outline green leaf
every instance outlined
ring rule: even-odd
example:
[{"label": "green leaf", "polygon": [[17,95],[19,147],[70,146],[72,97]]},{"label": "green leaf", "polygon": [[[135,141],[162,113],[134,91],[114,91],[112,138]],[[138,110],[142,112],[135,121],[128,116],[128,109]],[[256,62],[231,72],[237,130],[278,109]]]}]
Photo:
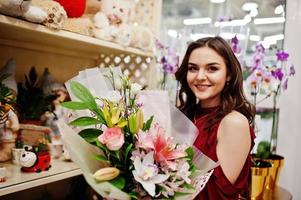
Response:
[{"label": "green leaf", "polygon": [[107,147],[98,140],[96,140],[96,146],[97,146],[105,152],[107,153],[108,151]]},{"label": "green leaf", "polygon": [[100,122],[99,120],[92,117],[82,117],[78,118],[69,123],[70,125],[77,126],[87,126],[92,125],[101,124],[101,120]]},{"label": "green leaf", "polygon": [[138,199],[138,193],[134,192],[132,192],[128,194],[132,199]]},{"label": "green leaf", "polygon": [[127,161],[128,154],[132,148],[133,144],[129,144],[126,149],[125,154],[125,161]]},{"label": "green leaf", "polygon": [[186,193],[188,192],[184,193],[186,192],[175,192],[174,198],[184,196],[192,194],[190,193]]},{"label": "green leaf", "polygon": [[89,105],[88,107],[87,103],[82,102],[70,101],[68,102],[64,102],[60,104],[62,106],[69,109],[76,110],[80,110],[89,109]]},{"label": "green leaf", "polygon": [[96,155],[96,160],[105,162],[109,162],[107,158],[104,156],[100,155]]},{"label": "green leaf", "polygon": [[185,151],[187,154],[187,158],[190,160],[192,160],[194,155],[194,152],[192,147],[188,147]]},{"label": "green leaf", "polygon": [[110,181],[109,182],[116,187],[121,190],[125,187],[125,178],[121,176],[119,176],[114,179]]},{"label": "green leaf", "polygon": [[87,128],[89,129],[85,129],[79,132],[79,135],[88,142],[91,143],[95,142],[97,140],[98,136],[102,134],[102,131],[98,129],[92,128]]},{"label": "green leaf", "polygon": [[93,112],[98,118],[98,119],[101,123],[102,124],[108,125],[106,123],[106,121],[104,115],[101,109],[95,108],[94,108],[90,110],[94,111]]},{"label": "green leaf", "polygon": [[145,131],[150,129],[154,116],[151,116],[147,121],[144,126],[143,129]]},{"label": "green leaf", "polygon": [[95,99],[88,89],[85,86],[78,82],[74,81],[73,80],[70,84],[71,90],[74,95],[83,102],[91,104],[92,107],[97,108],[97,105]]}]

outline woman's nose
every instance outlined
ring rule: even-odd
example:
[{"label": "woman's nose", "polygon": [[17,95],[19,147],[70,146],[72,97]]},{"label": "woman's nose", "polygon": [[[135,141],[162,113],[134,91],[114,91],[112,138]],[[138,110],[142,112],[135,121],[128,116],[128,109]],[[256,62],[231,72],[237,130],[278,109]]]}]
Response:
[{"label": "woman's nose", "polygon": [[207,78],[204,70],[200,69],[198,72],[197,77],[198,80],[205,80]]}]

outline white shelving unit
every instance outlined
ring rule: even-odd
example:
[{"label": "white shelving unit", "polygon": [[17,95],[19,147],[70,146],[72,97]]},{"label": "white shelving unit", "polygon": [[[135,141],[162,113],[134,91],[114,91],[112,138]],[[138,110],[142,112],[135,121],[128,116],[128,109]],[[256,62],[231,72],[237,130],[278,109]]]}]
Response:
[{"label": "white shelving unit", "polygon": [[38,186],[61,180],[72,177],[77,176],[82,174],[81,169],[78,168],[76,164],[72,162],[68,162],[56,159],[52,159],[51,163],[52,167],[47,171],[43,171],[39,173],[25,173],[20,170],[20,166],[12,164],[9,162],[1,163],[2,166],[6,167],[7,171],[7,177],[5,182],[0,183],[0,196],[9,194],[27,189]]}]

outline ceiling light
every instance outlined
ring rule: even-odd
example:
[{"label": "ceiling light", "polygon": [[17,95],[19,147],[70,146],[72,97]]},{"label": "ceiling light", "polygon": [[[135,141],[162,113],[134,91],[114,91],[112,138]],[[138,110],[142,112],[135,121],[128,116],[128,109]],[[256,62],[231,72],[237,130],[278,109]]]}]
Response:
[{"label": "ceiling light", "polygon": [[251,20],[250,18],[246,17],[244,19],[236,20],[222,22],[218,22],[218,21],[214,23],[214,26],[218,27],[221,26],[221,27],[224,26],[243,26],[250,22]]},{"label": "ceiling light", "polygon": [[210,0],[211,3],[216,3],[216,4],[220,3],[224,3],[226,1],[224,0]]},{"label": "ceiling light", "polygon": [[246,11],[250,11],[254,9],[257,9],[258,8],[258,4],[254,2],[247,2],[242,5],[242,10]]},{"label": "ceiling light", "polygon": [[285,18],[283,17],[275,17],[271,18],[255,18],[254,20],[254,24],[268,24],[279,23],[283,23],[285,22]]},{"label": "ceiling light", "polygon": [[273,35],[265,37],[264,40],[265,41],[271,42],[279,40],[283,40],[284,38],[284,34],[276,34],[278,35]]},{"label": "ceiling light", "polygon": [[257,16],[258,15],[258,11],[257,8],[255,8],[250,11],[250,16],[253,17]]},{"label": "ceiling light", "polygon": [[220,36],[223,38],[229,40],[227,39],[231,39],[235,37],[236,35],[237,39],[242,40],[246,39],[245,38],[245,35],[243,34],[237,33],[223,32],[224,33],[220,33]]},{"label": "ceiling light", "polygon": [[212,34],[196,33],[194,34],[190,34],[190,38],[195,41],[198,39],[204,38],[207,37],[214,37],[214,35]]},{"label": "ceiling light", "polygon": [[191,25],[206,24],[210,24],[212,20],[211,18],[194,18],[190,19],[184,19],[183,23],[185,24],[183,25]]},{"label": "ceiling light", "polygon": [[257,42],[261,40],[259,39],[261,39],[259,35],[250,35],[249,38],[250,41],[256,41]]},{"label": "ceiling light", "polygon": [[279,5],[275,8],[274,13],[277,14],[282,14],[284,11],[283,5]]},{"label": "ceiling light", "polygon": [[175,30],[171,29],[168,30],[168,35],[174,38],[177,38],[178,34],[179,33]]}]

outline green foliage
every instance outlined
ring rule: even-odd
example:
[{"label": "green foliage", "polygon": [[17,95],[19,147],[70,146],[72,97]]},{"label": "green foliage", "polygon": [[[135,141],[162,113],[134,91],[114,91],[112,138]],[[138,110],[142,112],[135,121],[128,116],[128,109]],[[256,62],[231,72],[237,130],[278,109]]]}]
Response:
[{"label": "green foliage", "polygon": [[147,122],[143,124],[143,129],[141,130],[145,131],[150,129],[154,116],[152,116],[146,121]]},{"label": "green foliage", "polygon": [[121,176],[119,176],[114,179],[110,181],[109,182],[117,188],[121,190],[125,187],[125,178]]},{"label": "green foliage", "polygon": [[41,115],[45,112],[47,111],[51,111],[52,109],[51,105],[52,101],[57,97],[54,95],[50,95],[48,96],[44,95],[42,88],[38,85],[38,77],[36,71],[34,67],[32,67],[28,75],[29,76],[25,76],[25,85],[21,84],[23,83],[18,83],[18,88],[17,105],[21,119],[26,120],[39,120]]},{"label": "green foliage", "polygon": [[88,142],[91,143],[92,143],[96,142],[99,135],[101,135],[102,131],[98,129],[92,128],[87,128],[89,129],[85,129],[79,132],[79,135]]},{"label": "green foliage", "polygon": [[270,153],[271,146],[270,142],[266,141],[261,141],[258,145],[257,150],[256,157],[264,159],[268,158],[270,156],[271,152]]},{"label": "green foliage", "polygon": [[90,92],[85,86],[78,82],[73,81],[70,83],[70,87],[72,92],[80,101],[73,101],[67,102],[60,104],[64,107],[74,110],[81,110],[88,109],[96,115],[97,119],[94,118],[94,121],[91,117],[89,121],[86,117],[86,119],[81,119],[78,121],[74,120],[71,124],[77,126],[87,126],[83,124],[86,123],[92,123],[88,125],[97,124],[105,124],[105,120],[103,112],[98,107],[94,97],[93,96]]},{"label": "green foliage", "polygon": [[89,109],[89,107],[86,103],[73,101],[68,101],[70,102],[65,102],[61,103],[62,106],[72,110],[82,110]]},{"label": "green foliage", "polygon": [[99,120],[92,117],[80,117],[76,119],[69,123],[70,125],[77,126],[87,126],[101,124],[103,123]]}]

